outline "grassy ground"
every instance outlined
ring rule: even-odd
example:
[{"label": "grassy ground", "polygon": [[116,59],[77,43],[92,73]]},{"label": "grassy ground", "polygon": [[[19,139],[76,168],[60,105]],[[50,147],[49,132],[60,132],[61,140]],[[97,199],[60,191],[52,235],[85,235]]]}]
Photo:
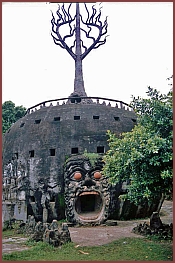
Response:
[{"label": "grassy ground", "polygon": [[60,248],[55,248],[45,243],[41,242],[29,242],[26,244],[32,247],[28,250],[18,252],[14,252],[10,254],[7,254],[2,257],[2,260],[15,261],[79,261],[116,261],[123,260],[152,261],[172,261],[172,253],[173,249],[172,246],[172,242],[160,242],[151,240],[144,238],[123,238],[106,245],[94,247],[85,247],[75,246],[75,244],[71,242],[64,245]]},{"label": "grassy ground", "polygon": [[[35,242],[27,241],[25,245],[29,246],[29,250],[25,250],[20,252],[14,252],[10,254],[5,254],[1,257],[3,261],[120,261],[118,260],[125,261],[131,260],[142,261],[173,261],[173,248],[172,241],[161,241],[154,237],[151,240],[147,238],[124,238],[120,239],[108,244],[100,246],[88,247],[84,247],[76,246],[73,242],[65,244],[61,247],[55,248],[45,243],[41,242]],[[18,229],[18,225],[14,225],[14,229],[3,231],[2,238],[19,237],[25,237],[21,234],[17,234],[16,229]]]},{"label": "grassy ground", "polygon": [[20,237],[25,237],[25,235],[23,234],[18,234],[17,231],[19,227],[19,224],[13,224],[13,228],[11,229],[3,229],[2,234],[2,239],[13,237],[15,236]]}]

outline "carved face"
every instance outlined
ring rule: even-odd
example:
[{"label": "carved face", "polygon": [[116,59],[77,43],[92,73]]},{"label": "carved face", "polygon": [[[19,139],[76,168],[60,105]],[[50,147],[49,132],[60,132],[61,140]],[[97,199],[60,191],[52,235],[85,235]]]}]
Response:
[{"label": "carved face", "polygon": [[108,216],[109,204],[110,201],[109,186],[106,178],[102,175],[101,170],[103,165],[100,159],[92,165],[88,159],[80,156],[70,158],[66,163],[65,172],[65,194],[66,214],[67,218],[70,222],[82,224],[89,224],[93,225],[100,224],[106,220]]}]

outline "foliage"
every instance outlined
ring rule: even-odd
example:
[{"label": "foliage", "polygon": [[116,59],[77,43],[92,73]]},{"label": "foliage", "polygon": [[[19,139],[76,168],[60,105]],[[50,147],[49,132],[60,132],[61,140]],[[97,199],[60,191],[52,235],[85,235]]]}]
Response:
[{"label": "foliage", "polygon": [[63,209],[65,205],[64,198],[64,194],[60,193],[58,195],[59,208],[60,207]]},{"label": "foliage", "polygon": [[26,110],[27,109],[22,106],[15,106],[15,104],[11,101],[7,101],[2,104],[2,129],[4,134],[11,126],[14,123],[19,119],[25,115]]},{"label": "foliage", "polygon": [[8,221],[4,221],[4,225],[2,231],[2,238],[7,238],[15,236],[21,237],[19,236],[24,236],[24,235],[20,233],[20,235],[18,232],[19,226],[21,223],[21,221],[19,221],[19,222],[15,220],[15,222],[12,220],[6,220]]},{"label": "foliage", "polygon": [[40,242],[31,243],[30,246],[32,246],[29,250],[25,250],[20,252],[14,252],[10,254],[3,255],[3,260],[16,261],[52,261],[90,261],[124,261],[132,260],[143,261],[145,260],[150,261],[172,261],[172,245],[167,242],[160,242],[150,241],[146,238],[122,238],[106,245],[89,247],[84,247],[78,246],[71,242],[63,245],[60,249],[51,246],[46,243]]},{"label": "foliage", "polygon": [[95,163],[99,157],[100,156],[96,153],[88,153],[87,150],[86,148],[83,154],[83,156],[88,158],[92,166],[96,165],[95,164]]},{"label": "foliage", "polygon": [[169,91],[167,95],[160,94],[156,89],[151,89],[153,88],[148,87],[147,96],[148,94],[148,99],[137,98],[133,97],[133,102],[132,100],[131,105],[135,110],[138,116],[138,122],[149,130],[154,131],[154,133],[158,134],[160,137],[172,140],[172,128],[173,122],[172,115],[173,107],[172,102],[173,104],[172,95],[172,89]]},{"label": "foliage", "polygon": [[13,229],[12,222],[11,220],[8,220],[4,221],[3,231],[10,230],[8,229]]},{"label": "foliage", "polygon": [[172,109],[172,90],[166,95],[159,94],[159,92],[149,87],[147,92],[148,96],[148,99],[136,98],[138,99],[133,98],[131,105],[135,110],[138,117],[137,121],[138,125],[133,128],[131,132],[123,133],[118,138],[108,130],[108,132],[110,149],[104,158],[105,164],[103,171],[110,179],[111,183],[116,183],[120,181],[128,182],[127,193],[124,197],[132,201],[136,204],[147,202],[147,200],[152,201],[158,198],[163,194],[169,194],[172,190]]}]

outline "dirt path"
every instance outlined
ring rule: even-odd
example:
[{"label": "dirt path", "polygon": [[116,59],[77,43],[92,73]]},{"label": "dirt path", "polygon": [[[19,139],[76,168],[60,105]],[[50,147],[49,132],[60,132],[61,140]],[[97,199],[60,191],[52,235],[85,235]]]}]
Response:
[{"label": "dirt path", "polygon": [[109,243],[120,238],[127,237],[143,237],[130,232],[132,230],[134,226],[126,226],[124,227],[119,224],[116,226],[103,226],[91,227],[79,228],[75,228],[69,229],[70,231],[72,241],[76,244],[80,245],[81,247],[84,246],[98,246]]},{"label": "dirt path", "polygon": [[[109,243],[120,238],[127,237],[135,237],[142,238],[142,236],[131,233],[131,230],[140,223],[147,222],[149,223],[149,219],[144,220],[137,220],[121,221],[117,221],[117,226],[108,226],[86,227],[70,227],[69,229],[71,237],[72,243],[73,241],[76,245],[83,246],[97,246]],[[29,248],[23,243],[28,239],[26,238],[22,238],[15,237],[8,239],[2,239],[2,250],[3,254],[8,253],[15,251],[19,251],[24,250]],[[163,223],[168,224],[173,223],[173,203],[170,201],[165,201],[161,209],[160,217]]]},{"label": "dirt path", "polygon": [[25,250],[30,248],[26,246],[25,243],[26,242],[28,238],[26,238],[12,237],[14,238],[2,239],[2,254],[5,254],[13,252]]},{"label": "dirt path", "polygon": [[[143,236],[132,233],[132,229],[140,223],[147,222],[149,223],[149,219],[145,219],[140,220],[118,221],[116,226],[108,226],[86,227],[77,227],[69,228],[69,229],[71,236],[72,241],[77,244],[81,246],[97,246],[109,243],[115,240],[125,237],[137,237],[142,238]],[[160,217],[163,223],[168,224],[172,223],[173,221],[173,212],[172,208],[173,204],[171,201],[164,201],[164,203],[161,209]]]}]

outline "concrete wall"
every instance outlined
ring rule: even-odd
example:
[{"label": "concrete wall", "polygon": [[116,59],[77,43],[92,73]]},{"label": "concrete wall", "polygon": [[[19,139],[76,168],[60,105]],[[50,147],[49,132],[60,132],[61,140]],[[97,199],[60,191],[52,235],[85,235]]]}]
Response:
[{"label": "concrete wall", "polygon": [[[50,202],[52,202],[56,205],[52,205],[53,215],[57,214],[56,219],[63,219],[63,208],[59,206],[59,199],[64,193],[64,182],[63,169],[65,160],[73,154],[83,154],[85,150],[96,153],[104,154],[109,149],[108,145],[106,131],[110,130],[118,135],[123,132],[130,131],[136,123],[136,117],[133,111],[123,109],[99,104],[66,104],[55,106],[45,107],[26,115],[15,123],[4,136],[3,141],[3,169],[5,170],[6,164],[15,156],[17,159],[18,167],[16,171],[17,185],[17,199],[22,201],[23,191],[25,191],[25,197],[23,200],[27,206],[28,212],[32,211],[32,203],[35,202],[38,210],[37,214],[41,214],[43,210],[42,205],[43,200],[47,197],[47,193],[49,193]],[[24,216],[25,211],[25,204],[20,207],[24,211],[19,213],[15,205],[14,215],[20,220],[22,214],[25,221],[26,216]],[[4,207],[4,218],[6,218],[6,210]],[[17,175],[23,174],[23,178]],[[6,200],[10,202],[15,200]],[[38,216],[38,220],[42,219]]]}]

